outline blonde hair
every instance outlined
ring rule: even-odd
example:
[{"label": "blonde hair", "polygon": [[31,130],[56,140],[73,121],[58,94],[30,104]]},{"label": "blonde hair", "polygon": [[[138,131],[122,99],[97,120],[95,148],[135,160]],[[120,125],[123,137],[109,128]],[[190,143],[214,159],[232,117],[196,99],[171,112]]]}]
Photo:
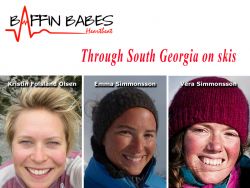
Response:
[{"label": "blonde hair", "polygon": [[15,100],[8,110],[6,118],[5,127],[5,132],[9,145],[11,146],[14,137],[15,131],[15,122],[20,113],[25,110],[40,109],[44,109],[55,113],[59,115],[64,124],[65,137],[67,142],[67,151],[71,150],[75,142],[76,135],[79,131],[80,123],[80,117],[75,109],[78,105],[78,103],[70,92],[58,87],[54,88],[25,88],[21,89],[19,96]]}]

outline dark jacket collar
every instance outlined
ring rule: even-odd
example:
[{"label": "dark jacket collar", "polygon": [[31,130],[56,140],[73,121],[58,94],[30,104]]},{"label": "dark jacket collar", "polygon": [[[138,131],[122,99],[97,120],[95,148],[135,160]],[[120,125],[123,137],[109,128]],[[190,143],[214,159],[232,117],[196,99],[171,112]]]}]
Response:
[{"label": "dark jacket collar", "polygon": [[124,171],[115,166],[107,157],[106,155],[104,146],[100,146],[96,141],[92,135],[91,142],[91,144],[93,151],[94,158],[99,162],[103,164],[109,173],[113,178],[120,178],[129,177],[134,184],[139,187],[140,184],[144,182],[144,180],[148,177],[149,173],[147,173],[151,171],[152,166],[154,166],[156,162],[155,158],[153,157],[145,167],[140,175],[136,176],[131,176],[129,175]]}]

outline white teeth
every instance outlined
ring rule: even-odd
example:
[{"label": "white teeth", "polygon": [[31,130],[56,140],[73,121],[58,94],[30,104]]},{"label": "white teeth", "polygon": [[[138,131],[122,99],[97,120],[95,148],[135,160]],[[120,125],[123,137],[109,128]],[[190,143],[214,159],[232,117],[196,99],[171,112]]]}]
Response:
[{"label": "white teeth", "polygon": [[50,169],[39,170],[35,169],[28,168],[28,169],[32,174],[37,175],[43,175],[48,173]]},{"label": "white teeth", "polygon": [[143,158],[141,157],[132,157],[125,155],[125,157],[129,160],[134,161],[132,162],[137,162],[141,160]]},{"label": "white teeth", "polygon": [[222,159],[215,159],[205,158],[206,157],[202,158],[202,162],[208,165],[216,166],[221,165],[222,161]]}]

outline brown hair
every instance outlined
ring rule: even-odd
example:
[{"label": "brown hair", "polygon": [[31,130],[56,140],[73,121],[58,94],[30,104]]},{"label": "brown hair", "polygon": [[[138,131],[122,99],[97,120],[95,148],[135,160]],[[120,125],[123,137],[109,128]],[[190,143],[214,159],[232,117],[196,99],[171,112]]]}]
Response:
[{"label": "brown hair", "polygon": [[170,187],[181,188],[183,184],[184,181],[181,175],[180,174],[180,169],[182,165],[184,165],[185,161],[184,163],[183,143],[184,139],[185,131],[181,131],[180,133],[170,138],[169,143],[169,183]]}]

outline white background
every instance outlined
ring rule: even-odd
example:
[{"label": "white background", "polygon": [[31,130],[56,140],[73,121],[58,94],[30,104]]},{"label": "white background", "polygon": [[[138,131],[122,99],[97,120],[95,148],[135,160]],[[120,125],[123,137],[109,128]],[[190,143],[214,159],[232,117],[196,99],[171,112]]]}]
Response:
[{"label": "white background", "polygon": [[[134,1],[130,0],[124,1],[85,1],[81,0],[69,1],[50,0],[38,1],[18,1],[10,0],[3,3],[0,8],[0,74],[81,74],[85,75],[92,74],[102,75],[119,74],[131,74],[133,75],[144,74],[177,75],[248,75],[250,34],[249,19],[249,14],[247,1],[201,1],[197,0],[183,1],[178,0],[172,1]],[[23,32],[19,44],[15,41],[13,33],[4,31],[9,27],[9,17],[15,15],[21,16],[21,12],[24,5],[26,4],[29,14],[38,14],[65,15],[72,14],[76,15],[105,14],[114,14],[113,35],[51,35],[44,33],[34,36],[31,40],[28,36],[27,32]],[[237,58],[236,63],[194,63],[184,67],[181,63],[122,63],[112,68],[109,63],[81,63],[82,56],[81,49],[88,48],[97,49],[101,51],[115,51],[120,48],[126,50],[130,48],[143,52],[153,48],[157,51],[166,48],[174,52],[189,52],[191,48],[201,54],[207,52],[219,53],[225,49],[231,49],[237,53]]]}]

